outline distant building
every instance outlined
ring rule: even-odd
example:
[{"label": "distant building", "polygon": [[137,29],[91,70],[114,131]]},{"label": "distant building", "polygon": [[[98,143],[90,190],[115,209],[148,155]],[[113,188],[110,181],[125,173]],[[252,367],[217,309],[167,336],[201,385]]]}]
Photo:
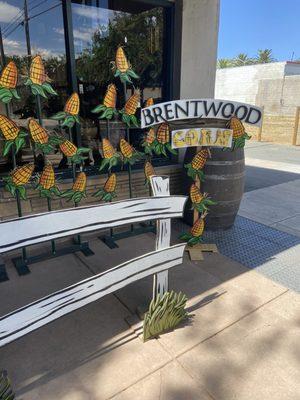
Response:
[{"label": "distant building", "polygon": [[215,98],[239,101],[261,106],[265,106],[265,113],[275,115],[294,115],[296,107],[300,105],[300,62],[278,62],[220,69],[217,69],[215,89]]}]

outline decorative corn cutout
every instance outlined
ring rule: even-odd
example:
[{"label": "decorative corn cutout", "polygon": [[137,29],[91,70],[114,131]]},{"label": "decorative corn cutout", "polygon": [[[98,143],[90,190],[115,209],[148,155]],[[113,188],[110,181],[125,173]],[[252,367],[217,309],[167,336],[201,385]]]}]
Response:
[{"label": "decorative corn cutout", "polygon": [[136,161],[137,161],[142,158],[143,154],[139,152],[134,149],[126,140],[122,138],[120,141],[120,150],[123,157],[123,161],[125,165],[126,164],[134,165]]},{"label": "decorative corn cutout", "polygon": [[140,95],[139,91],[135,91],[133,95],[127,100],[124,107],[120,112],[122,116],[122,120],[130,127],[132,125],[139,127],[138,121],[135,115],[137,108],[139,107]]},{"label": "decorative corn cutout", "polygon": [[217,204],[209,198],[207,193],[201,193],[199,188],[194,184],[192,184],[190,188],[190,197],[192,204],[192,208],[195,209],[201,213],[207,210],[208,210],[208,206]]},{"label": "decorative corn cutout", "polygon": [[4,178],[5,183],[5,187],[15,198],[17,190],[19,193],[21,198],[25,200],[26,198],[26,190],[24,186],[28,183],[31,177],[34,170],[34,164],[30,163],[20,167],[15,168],[10,174],[8,177]]},{"label": "decorative corn cutout", "polygon": [[196,176],[198,176],[200,180],[204,180],[204,173],[202,170],[204,166],[209,155],[208,149],[204,148],[206,149],[201,149],[193,158],[191,162],[191,163],[185,165],[188,171],[187,172],[188,176],[195,180]]},{"label": "decorative corn cutout", "polygon": [[0,101],[1,101],[6,104],[8,103],[14,98],[19,100],[20,98],[17,92],[16,88],[18,77],[18,73],[17,68],[14,62],[10,61],[3,70],[0,77]]},{"label": "decorative corn cutout", "polygon": [[66,139],[61,137],[55,137],[57,138],[53,138],[53,142],[58,144],[61,152],[73,163],[75,164],[79,164],[86,159],[87,159],[87,157],[82,155],[89,153],[90,149],[88,148],[83,147],[77,148],[73,143]]},{"label": "decorative corn cutout", "polygon": [[142,143],[142,147],[144,147],[144,150],[145,154],[153,155],[152,154],[152,153],[154,149],[156,138],[156,136],[154,128],[150,128],[148,132],[146,134]]},{"label": "decorative corn cutout", "polygon": [[245,131],[245,129],[241,121],[235,116],[233,116],[230,120],[228,124],[231,130],[232,128],[233,132],[233,149],[237,148],[241,148],[245,146],[245,141],[250,139],[251,137]]},{"label": "decorative corn cutout", "polygon": [[161,155],[161,154],[167,157],[167,149],[170,153],[174,154],[177,154],[176,150],[171,148],[170,139],[170,134],[169,125],[166,123],[161,123],[159,127],[156,134],[156,140],[154,146],[154,150],[157,155]]},{"label": "decorative corn cutout", "polygon": [[93,113],[98,113],[102,112],[100,116],[99,115],[99,119],[105,118],[106,119],[111,120],[114,115],[117,115],[116,105],[117,97],[117,90],[115,85],[114,84],[110,84],[107,88],[105,96],[103,102],[103,104],[101,104],[92,110]]},{"label": "decorative corn cutout", "polygon": [[102,149],[103,159],[101,163],[100,170],[100,171],[104,169],[104,168],[108,166],[109,171],[113,166],[119,165],[117,164],[121,161],[121,157],[119,153],[113,147],[111,143],[108,139],[104,138],[102,140]]},{"label": "decorative corn cutout", "polygon": [[68,98],[63,111],[58,112],[58,113],[51,117],[52,119],[62,121],[62,127],[67,127],[72,128],[76,122],[77,123],[80,124],[79,114],[80,106],[80,100],[78,94],[75,92]]},{"label": "decorative corn cutout", "polygon": [[145,184],[148,185],[150,180],[150,177],[154,175],[156,175],[155,171],[152,165],[149,161],[146,161],[144,167],[145,180]]},{"label": "decorative corn cutout", "polygon": [[151,97],[147,99],[145,103],[145,107],[149,107],[153,105],[154,105],[154,101],[152,97]]},{"label": "decorative corn cutout", "polygon": [[99,197],[100,197],[100,199],[106,202],[108,202],[112,201],[113,198],[116,197],[116,191],[115,193],[117,182],[117,178],[115,173],[114,173],[110,175],[106,181],[103,188],[99,189],[98,191],[94,193],[94,196]]},{"label": "decorative corn cutout", "polygon": [[205,225],[205,224],[204,220],[207,214],[206,210],[196,221],[193,225],[189,233],[185,233],[180,236],[180,239],[187,241],[188,246],[192,246],[198,243],[203,241],[202,236],[204,231]]},{"label": "decorative corn cutout", "polygon": [[31,138],[34,143],[36,149],[41,151],[45,154],[48,154],[55,150],[52,144],[52,140],[49,136],[47,130],[43,127],[36,121],[32,118],[29,119],[28,127],[29,133],[30,131]]},{"label": "decorative corn cutout", "polygon": [[85,173],[84,172],[80,172],[77,177],[71,189],[68,190],[62,194],[62,197],[65,197],[69,199],[66,201],[74,201],[75,204],[79,203],[82,199],[84,197],[86,197],[86,184],[87,178]]},{"label": "decorative corn cutout", "polygon": [[16,123],[5,116],[0,114],[0,130],[5,140],[5,144],[3,150],[3,156],[6,156],[9,152],[12,146],[15,145],[15,153],[17,153],[25,144],[25,138],[28,134],[20,128]]},{"label": "decorative corn cutout", "polygon": [[26,81],[24,85],[30,86],[33,95],[40,95],[45,98],[47,98],[47,93],[53,95],[57,95],[57,94],[50,84],[50,79],[47,75],[45,69],[41,56],[37,54],[32,60],[30,68],[29,77]]},{"label": "decorative corn cutout", "polygon": [[51,164],[47,164],[49,165],[45,165],[41,174],[38,181],[37,189],[39,189],[41,198],[42,197],[46,197],[50,198],[54,195],[58,196],[61,194],[57,186],[56,187],[55,175],[54,170]]},{"label": "decorative corn cutout", "polygon": [[117,50],[115,60],[112,64],[113,69],[115,78],[116,77],[120,77],[121,82],[125,83],[126,82],[132,83],[131,78],[138,79],[139,77],[132,69],[131,65],[128,61],[123,49],[120,45]]}]

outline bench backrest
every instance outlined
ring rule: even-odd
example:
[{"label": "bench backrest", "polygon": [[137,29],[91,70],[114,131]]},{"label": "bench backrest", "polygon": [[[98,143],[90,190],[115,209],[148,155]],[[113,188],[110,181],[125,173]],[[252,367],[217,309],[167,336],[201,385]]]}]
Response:
[{"label": "bench backrest", "polygon": [[76,234],[133,223],[157,219],[156,250],[127,262],[54,293],[0,318],[0,347],[64,315],[148,275],[155,274],[156,286],[156,292],[161,294],[168,289],[167,276],[167,270],[182,263],[184,244],[170,246],[171,229],[170,224],[170,217],[182,217],[186,196],[170,196],[169,189],[169,178],[155,176],[150,179],[154,197],[131,199],[112,203],[44,213],[7,221],[0,223],[0,252],[4,252],[22,247]]}]

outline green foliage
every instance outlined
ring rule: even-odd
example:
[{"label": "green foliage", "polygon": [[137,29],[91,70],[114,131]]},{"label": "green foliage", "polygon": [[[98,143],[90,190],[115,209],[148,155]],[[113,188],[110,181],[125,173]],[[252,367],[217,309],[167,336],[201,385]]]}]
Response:
[{"label": "green foliage", "polygon": [[237,148],[243,148],[245,145],[245,141],[250,139],[252,137],[250,136],[246,133],[241,137],[239,138],[233,139],[233,143],[232,150],[236,149]]},{"label": "green foliage", "polygon": [[236,57],[232,59],[228,58],[219,59],[217,63],[217,68],[221,69],[224,68],[234,67],[248,65],[267,63],[275,62],[276,60],[272,55],[272,50],[270,49],[265,49],[263,50],[259,49],[257,54],[254,58],[248,57],[248,55],[244,53],[239,53]]},{"label": "green foliage", "polygon": [[62,197],[69,199],[67,200],[68,202],[72,200],[75,204],[78,204],[82,199],[83,198],[87,197],[86,192],[84,191],[75,191],[71,189],[68,190],[61,194],[61,198]]},{"label": "green foliage", "polygon": [[15,396],[13,392],[11,387],[11,383],[8,377],[7,376],[7,372],[5,371],[1,371],[0,374],[0,400],[11,400],[15,399]]},{"label": "green foliage", "polygon": [[199,169],[200,170],[197,170],[193,168],[191,163],[187,164],[184,165],[184,166],[187,170],[187,175],[194,180],[195,180],[197,176],[200,180],[200,181],[204,181],[205,180],[205,176],[203,171]]},{"label": "green foliage", "polygon": [[152,300],[150,304],[148,312],[145,314],[143,326],[143,336],[144,342],[152,337],[155,337],[164,332],[174,329],[182,320],[186,319],[188,315],[185,309],[187,299],[186,295],[181,292],[177,293],[173,291],[169,292],[166,292],[162,297],[158,295],[157,298]]},{"label": "green foliage", "polygon": [[259,49],[256,57],[256,61],[258,64],[265,63],[270,63],[276,61],[276,60],[272,55],[272,50],[270,49],[263,49],[265,50]]},{"label": "green foliage", "polygon": [[180,239],[186,242],[187,242],[188,245],[192,247],[193,246],[196,244],[203,242],[203,240],[202,236],[194,236],[190,233],[183,233],[179,236],[179,240]]},{"label": "green foliage", "polygon": [[99,197],[100,199],[101,200],[105,202],[110,202],[117,196],[115,191],[113,192],[107,192],[103,189],[105,188],[102,188],[100,189],[94,193],[93,194],[94,197]]}]

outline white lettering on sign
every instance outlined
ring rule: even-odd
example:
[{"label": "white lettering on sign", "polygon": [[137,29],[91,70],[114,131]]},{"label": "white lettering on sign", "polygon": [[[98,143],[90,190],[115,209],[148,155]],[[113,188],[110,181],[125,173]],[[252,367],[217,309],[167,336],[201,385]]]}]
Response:
[{"label": "white lettering on sign", "polygon": [[192,128],[190,129],[186,129],[176,130],[172,131],[172,148],[176,149],[190,147],[199,146],[226,147],[231,148],[232,144],[232,139],[233,131],[229,129],[215,128]]},{"label": "white lettering on sign", "polygon": [[259,107],[243,103],[229,101],[227,100],[205,99],[189,99],[187,100],[179,100],[162,103],[147,107],[141,110],[141,127],[146,128],[164,122],[170,122],[178,120],[201,118],[203,119],[212,118],[225,120],[229,120],[232,115],[236,115],[243,122],[256,126],[261,126],[262,120],[262,109]]}]

